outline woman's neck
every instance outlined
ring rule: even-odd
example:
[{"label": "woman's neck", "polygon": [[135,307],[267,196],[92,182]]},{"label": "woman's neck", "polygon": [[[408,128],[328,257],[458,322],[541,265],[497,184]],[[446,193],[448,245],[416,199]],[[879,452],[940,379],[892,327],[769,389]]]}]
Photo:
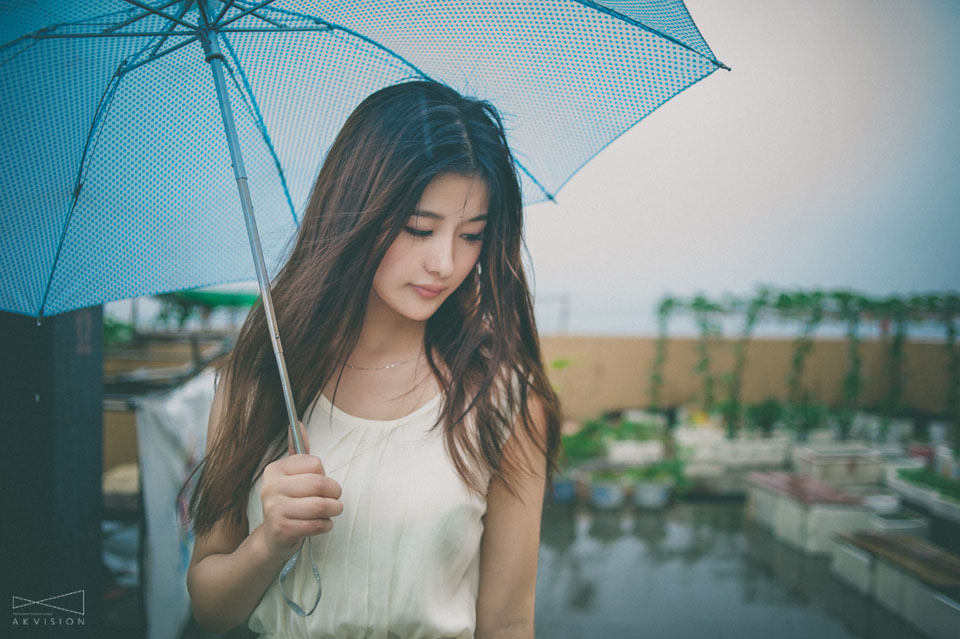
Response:
[{"label": "woman's neck", "polygon": [[362,365],[387,365],[404,359],[417,357],[423,345],[426,322],[409,319],[396,313],[380,300],[372,291],[358,341],[349,360]]}]

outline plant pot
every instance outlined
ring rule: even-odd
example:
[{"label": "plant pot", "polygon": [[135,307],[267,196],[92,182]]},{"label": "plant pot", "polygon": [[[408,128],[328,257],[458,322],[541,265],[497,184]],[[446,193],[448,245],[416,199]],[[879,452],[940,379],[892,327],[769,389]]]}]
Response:
[{"label": "plant pot", "polygon": [[620,481],[601,480],[591,482],[590,489],[591,504],[596,508],[605,509],[613,509],[618,508],[624,504],[626,492],[624,484]]},{"label": "plant pot", "polygon": [[669,503],[672,492],[672,485],[668,482],[652,480],[641,480],[635,484],[633,494],[633,502],[638,508],[651,509],[658,509],[666,507]]}]

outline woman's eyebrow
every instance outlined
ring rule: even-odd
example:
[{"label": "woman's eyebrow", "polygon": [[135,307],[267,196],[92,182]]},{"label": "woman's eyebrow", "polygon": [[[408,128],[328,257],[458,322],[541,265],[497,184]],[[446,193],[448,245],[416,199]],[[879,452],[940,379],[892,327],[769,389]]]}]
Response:
[{"label": "woman's eyebrow", "polygon": [[[445,216],[429,211],[416,209],[414,215],[427,218],[440,220],[444,220]],[[488,218],[487,214],[480,214],[466,221],[469,222],[473,222],[486,221]]]}]

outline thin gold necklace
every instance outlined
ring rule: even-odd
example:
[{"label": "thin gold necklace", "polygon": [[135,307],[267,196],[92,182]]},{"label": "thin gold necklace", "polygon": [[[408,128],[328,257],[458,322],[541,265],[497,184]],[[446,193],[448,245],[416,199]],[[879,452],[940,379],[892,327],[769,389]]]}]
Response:
[{"label": "thin gold necklace", "polygon": [[356,370],[370,371],[377,370],[384,370],[393,368],[403,364],[418,360],[422,351],[415,357],[383,366],[373,367],[364,367],[352,365],[346,362],[343,363],[347,367]]}]

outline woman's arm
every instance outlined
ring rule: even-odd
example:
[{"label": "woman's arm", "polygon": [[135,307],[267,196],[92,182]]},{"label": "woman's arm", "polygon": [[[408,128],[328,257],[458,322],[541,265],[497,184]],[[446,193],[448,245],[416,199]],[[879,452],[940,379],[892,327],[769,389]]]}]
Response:
[{"label": "woman's arm", "polygon": [[236,626],[245,623],[267,589],[279,573],[286,559],[282,557],[272,557],[265,547],[261,525],[246,537],[240,528],[234,529],[221,520],[209,534],[196,539],[187,579],[194,617],[200,625],[213,632],[224,633]]},{"label": "woman's arm", "polygon": [[[193,615],[199,624],[214,632],[223,633],[244,622],[250,615],[269,585],[282,567],[284,561],[271,558],[264,543],[261,526],[247,535],[248,521],[244,512],[240,525],[235,527],[224,519],[219,520],[210,532],[196,537],[187,576],[187,585],[191,600]],[[222,378],[215,393],[208,424],[206,448],[208,452],[221,434],[220,426],[227,383]]]},{"label": "woman's arm", "polygon": [[[508,491],[502,480],[493,477],[488,490],[484,532],[481,543],[480,576],[477,609],[476,639],[533,639],[536,578],[541,517],[546,475],[546,458],[519,425],[504,447],[503,454],[512,456],[527,472],[521,472],[514,480],[515,496]],[[541,401],[535,394],[529,404],[534,429],[541,438],[545,437],[546,422]]]},{"label": "woman's arm", "polygon": [[[238,625],[245,623],[289,557],[293,555],[303,537],[329,531],[332,527],[331,517],[342,511],[339,484],[325,477],[321,461],[314,456],[299,454],[273,462],[265,470],[261,500],[264,504],[264,522],[247,535],[248,521],[244,513],[240,526],[235,527],[222,518],[208,534],[196,537],[187,577],[187,586],[191,599],[193,615],[200,625],[214,632],[223,633]],[[216,392],[208,426],[207,451],[219,435],[225,384],[221,383]],[[301,423],[301,433],[308,448],[305,430]]]}]

